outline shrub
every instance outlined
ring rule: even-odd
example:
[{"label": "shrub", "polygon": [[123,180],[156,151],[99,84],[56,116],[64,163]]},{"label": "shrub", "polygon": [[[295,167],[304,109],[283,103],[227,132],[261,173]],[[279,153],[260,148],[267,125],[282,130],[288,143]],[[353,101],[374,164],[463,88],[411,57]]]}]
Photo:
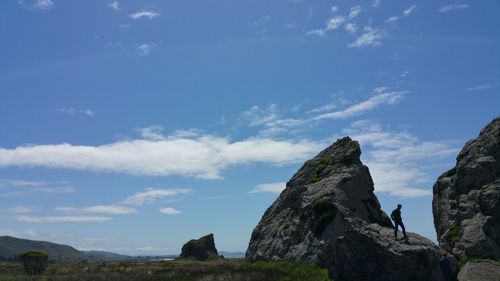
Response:
[{"label": "shrub", "polygon": [[29,251],[31,252],[27,252],[20,255],[20,259],[22,262],[24,269],[27,274],[33,275],[37,275],[43,273],[43,272],[46,268],[48,263],[48,255],[44,253],[35,251]]},{"label": "shrub", "polygon": [[314,234],[317,236],[321,236],[321,235],[329,224],[333,221],[335,217],[337,212],[337,208],[335,204],[331,200],[325,199],[316,199],[312,204],[312,209],[314,216]]}]

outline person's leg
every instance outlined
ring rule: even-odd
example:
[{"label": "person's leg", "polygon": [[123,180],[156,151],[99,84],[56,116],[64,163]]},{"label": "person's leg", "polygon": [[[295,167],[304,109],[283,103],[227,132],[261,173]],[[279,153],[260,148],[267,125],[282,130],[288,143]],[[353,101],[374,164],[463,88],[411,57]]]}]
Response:
[{"label": "person's leg", "polygon": [[404,235],[405,238],[407,238],[407,237],[404,224],[403,223],[403,222],[398,223],[401,225],[402,231]]},{"label": "person's leg", "polygon": [[398,225],[400,223],[396,222],[395,221],[394,234],[395,240],[397,240]]}]

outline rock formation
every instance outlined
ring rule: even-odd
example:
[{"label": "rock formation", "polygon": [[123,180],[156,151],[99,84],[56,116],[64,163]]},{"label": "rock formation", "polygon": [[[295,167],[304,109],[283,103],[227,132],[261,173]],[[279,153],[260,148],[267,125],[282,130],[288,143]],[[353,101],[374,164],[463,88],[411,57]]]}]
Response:
[{"label": "rock formation", "polygon": [[209,234],[198,239],[193,239],[189,241],[183,245],[182,250],[180,257],[185,258],[193,258],[197,260],[206,260],[210,258],[218,258],[218,254],[217,250],[215,246],[214,238],[213,234]]},{"label": "rock formation", "polygon": [[467,142],[458,155],[456,166],[439,177],[433,188],[433,208],[434,222],[440,246],[460,258],[465,256],[500,259],[500,117],[497,117],[481,131],[478,138]]},{"label": "rock formation", "polygon": [[458,281],[500,281],[500,263],[490,260],[479,260],[475,261],[468,262],[465,266],[462,267],[458,276]]},{"label": "rock formation", "polygon": [[346,137],[339,140],[303,165],[287,184],[286,188],[264,214],[260,222],[253,231],[246,255],[249,260],[285,260],[311,263],[328,268],[330,274],[334,279],[343,281],[358,280],[388,281],[395,280],[444,280],[438,261],[443,252],[429,240],[415,234],[409,233],[409,243],[394,241],[392,224],[385,213],[381,210],[379,202],[374,193],[373,181],[368,169],[360,160],[361,151],[357,142]]}]

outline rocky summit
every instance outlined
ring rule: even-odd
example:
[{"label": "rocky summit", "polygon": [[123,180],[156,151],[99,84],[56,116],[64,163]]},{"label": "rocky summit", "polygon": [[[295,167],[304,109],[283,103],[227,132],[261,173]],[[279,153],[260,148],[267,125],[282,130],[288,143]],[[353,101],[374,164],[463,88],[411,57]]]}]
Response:
[{"label": "rocky summit", "polygon": [[182,250],[180,257],[183,258],[192,258],[198,260],[206,260],[210,258],[218,258],[218,253],[216,247],[215,248],[214,235],[210,234],[197,239],[193,239],[189,241],[183,245]]},{"label": "rocky summit", "polygon": [[433,208],[434,222],[440,246],[458,257],[476,257],[500,259],[500,117],[497,117],[481,131],[477,138],[466,143],[457,158],[456,166],[439,177],[433,188]]},{"label": "rocky summit", "polygon": [[381,210],[379,202],[374,193],[374,185],[368,169],[360,160],[361,151],[358,143],[345,136],[304,164],[287,184],[286,188],[264,214],[261,220],[253,231],[246,255],[249,260],[280,260],[306,262],[328,268],[330,276],[337,280],[345,281],[358,280],[388,281],[395,280],[444,280],[439,264],[439,259],[444,253],[429,240],[413,233],[408,233],[409,241],[395,241],[391,222],[385,213]]}]

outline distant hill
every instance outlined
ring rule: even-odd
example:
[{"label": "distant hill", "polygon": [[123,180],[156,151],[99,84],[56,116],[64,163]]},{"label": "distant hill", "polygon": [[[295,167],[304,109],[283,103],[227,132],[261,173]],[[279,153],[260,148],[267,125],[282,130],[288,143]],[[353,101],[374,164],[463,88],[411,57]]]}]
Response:
[{"label": "distant hill", "polygon": [[84,258],[84,254],[71,246],[59,244],[54,243],[45,241],[37,241],[17,238],[9,236],[0,236],[0,257],[7,258],[15,256],[28,251],[40,251],[48,254],[50,259],[63,260],[76,260]]},{"label": "distant hill", "polygon": [[82,260],[95,261],[118,260],[130,259],[131,257],[108,252],[98,251],[80,251],[70,246],[44,241],[37,241],[7,236],[0,236],[0,259],[7,259],[15,257],[22,253],[29,251],[40,251],[49,255],[49,258],[57,261],[77,261]]}]

